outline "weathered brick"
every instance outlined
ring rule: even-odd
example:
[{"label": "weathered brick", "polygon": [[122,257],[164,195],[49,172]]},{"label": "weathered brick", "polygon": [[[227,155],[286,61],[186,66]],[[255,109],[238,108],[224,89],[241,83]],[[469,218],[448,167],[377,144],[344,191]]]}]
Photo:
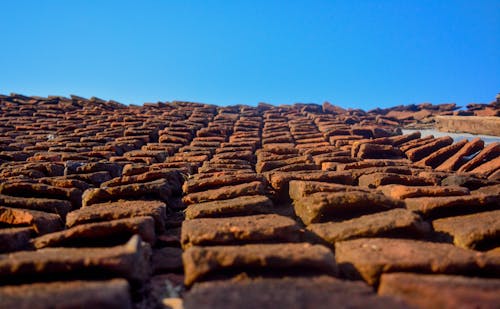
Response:
[{"label": "weathered brick", "polygon": [[33,232],[33,229],[29,227],[19,227],[15,228],[6,228],[0,229],[0,253],[10,252],[15,251],[26,249],[29,247],[29,241]]},{"label": "weathered brick", "polygon": [[32,227],[34,231],[40,235],[61,230],[63,227],[63,220],[59,215],[45,212],[32,210],[11,208],[5,207],[0,206],[0,224],[6,224],[10,226],[28,226]]},{"label": "weathered brick", "polygon": [[195,282],[207,279],[208,276],[221,271],[232,271],[238,273],[247,270],[259,270],[274,271],[280,274],[287,271],[291,271],[296,274],[297,270],[318,272],[322,274],[334,274],[336,271],[336,266],[332,252],[325,247],[318,245],[313,245],[306,243],[290,243],[286,244],[255,244],[239,246],[217,246],[205,247],[193,246],[183,252],[183,260],[185,275],[185,284],[189,286]]},{"label": "weathered brick", "polygon": [[253,173],[237,173],[239,174],[218,175],[214,175],[214,177],[198,179],[191,179],[185,182],[182,187],[185,194],[219,188],[224,186],[241,184],[256,181],[266,182],[264,177],[260,175]]},{"label": "weathered brick", "polygon": [[130,287],[127,281],[122,279],[114,279],[103,281],[64,281],[40,283],[6,286],[0,287],[0,307],[5,308],[18,308],[22,309],[37,308],[115,308],[132,309],[133,305],[129,291]]},{"label": "weathered brick", "polygon": [[293,219],[286,217],[273,214],[266,214],[264,215],[259,215],[224,218],[204,218],[188,220],[184,221],[182,226],[181,243],[184,249],[194,245],[204,246],[211,245],[223,245],[240,244],[262,242],[295,242],[299,241],[299,227]]},{"label": "weathered brick", "polygon": [[457,215],[487,210],[491,208],[498,208],[500,205],[500,196],[497,195],[474,194],[476,195],[455,196],[433,197],[423,197],[409,198],[405,199],[406,208],[421,214],[425,217],[440,217],[453,215]]},{"label": "weathered brick", "polygon": [[387,197],[381,194],[356,191],[350,192],[323,192],[315,193],[303,198],[294,201],[294,209],[297,216],[307,225],[312,223],[316,223],[328,221],[339,221],[363,215],[405,206],[402,202]]},{"label": "weathered brick", "polygon": [[475,278],[458,276],[444,275],[428,275],[405,273],[395,273],[391,274],[382,274],[381,281],[378,291],[378,295],[391,296],[403,300],[409,304],[421,308],[496,308],[500,302],[500,298],[498,291],[500,288],[500,279],[495,279]]},{"label": "weathered brick", "polygon": [[71,211],[72,207],[71,203],[68,201],[55,199],[39,198],[32,198],[16,197],[5,195],[0,195],[0,205],[6,206],[12,208],[16,208],[25,209],[48,212],[57,214],[61,216],[61,217],[65,217],[68,212]]},{"label": "weathered brick", "polygon": [[254,195],[252,196],[240,196],[232,199],[220,200],[189,205],[186,209],[185,212],[186,219],[223,217],[244,215],[261,214],[269,213],[274,211],[273,204],[271,200],[267,197],[262,195]]},{"label": "weathered brick", "polygon": [[451,236],[455,245],[463,248],[476,249],[494,248],[495,247],[500,246],[500,210],[495,210],[468,215],[439,219],[432,222],[433,227],[435,231],[444,233]]},{"label": "weathered brick", "polygon": [[371,285],[376,285],[383,273],[400,272],[412,272],[454,274],[464,274],[476,272],[480,269],[475,252],[456,247],[450,244],[442,243],[436,243],[404,239],[374,238],[362,238],[353,240],[342,241],[335,244],[336,259],[341,273],[351,279],[362,279]]},{"label": "weathered brick", "polygon": [[134,236],[127,244],[120,246],[105,248],[47,248],[35,251],[23,251],[4,255],[0,260],[0,282],[5,283],[10,282],[16,278],[28,278],[31,280],[67,276],[71,274],[75,277],[86,278],[90,275],[97,277],[120,277],[125,278],[133,282],[141,282],[149,278],[150,273],[148,249],[141,245],[139,237]]},{"label": "weathered brick", "polygon": [[339,241],[365,237],[395,237],[418,238],[429,236],[431,229],[430,225],[415,214],[410,211],[402,209],[395,209],[374,214],[366,215],[353,219],[340,222],[335,222],[317,223],[309,225],[307,229],[319,236],[323,240],[332,245]]},{"label": "weathered brick", "polygon": [[96,222],[100,222],[119,219],[148,216],[153,217],[157,231],[163,231],[165,225],[166,211],[166,207],[165,203],[158,201],[151,201],[138,200],[134,201],[123,201],[108,203],[95,204],[91,207],[86,207],[70,212],[66,218],[66,225],[69,227],[82,224]]},{"label": "weathered brick", "polygon": [[142,240],[154,245],[156,238],[154,220],[152,217],[133,217],[102,222],[90,223],[78,225],[66,230],[48,234],[35,238],[32,242],[35,248],[75,246],[87,246],[92,247],[116,245],[122,243],[127,240],[132,236],[136,234],[140,236]]},{"label": "weathered brick", "polygon": [[450,196],[454,196],[469,195],[470,192],[468,188],[457,186],[415,186],[393,185],[387,185],[376,188],[380,191],[386,195],[396,199],[401,199],[421,197],[429,197]]},{"label": "weathered brick", "polygon": [[260,181],[252,181],[252,182],[229,186],[222,187],[217,189],[213,189],[189,194],[183,197],[183,202],[187,205],[218,200],[230,199],[235,198],[240,196],[255,195],[263,195],[266,193],[266,189],[264,183]]},{"label": "weathered brick", "polygon": [[408,307],[402,302],[388,297],[377,297],[367,285],[361,282],[345,281],[326,276],[318,277],[304,277],[266,278],[239,280],[232,280],[198,283],[184,296],[184,308],[188,309],[221,308],[260,308],[264,309],[281,308],[332,308],[333,303],[337,308],[404,308]]}]

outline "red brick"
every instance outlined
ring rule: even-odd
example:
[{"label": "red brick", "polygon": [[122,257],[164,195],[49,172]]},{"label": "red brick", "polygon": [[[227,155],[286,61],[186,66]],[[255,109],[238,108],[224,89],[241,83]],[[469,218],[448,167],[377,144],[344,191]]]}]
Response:
[{"label": "red brick", "polygon": [[363,238],[352,240],[343,241],[335,243],[336,260],[343,275],[353,279],[362,279],[371,285],[376,285],[379,281],[380,276],[384,273],[399,272],[410,272],[456,274],[474,273],[480,269],[475,252],[456,247],[450,244],[426,242],[422,241],[403,239],[375,238]]},{"label": "red brick", "polygon": [[0,307],[5,308],[106,308],[115,308],[132,309],[133,305],[129,291],[129,285],[126,280],[120,279],[114,279],[106,281],[64,281],[18,285],[6,286],[0,287]]},{"label": "red brick", "polygon": [[321,309],[332,308],[332,304],[339,308],[406,308],[405,303],[386,297],[377,297],[370,288],[361,282],[345,281],[326,276],[319,277],[297,277],[246,279],[208,282],[196,284],[184,297],[184,308],[193,309],[218,308],[222,309],[231,308],[260,308],[264,309],[283,308],[312,308]]},{"label": "red brick", "polygon": [[223,271],[232,271],[238,273],[248,270],[259,270],[274,271],[280,274],[287,271],[297,274],[298,269],[319,272],[323,274],[334,274],[336,271],[336,265],[331,251],[325,247],[318,245],[312,245],[308,243],[299,243],[293,244],[290,243],[286,244],[257,244],[238,246],[220,246],[204,247],[192,246],[183,253],[183,260],[185,275],[185,284],[189,286],[196,282],[200,281],[215,273]]},{"label": "red brick", "polygon": [[323,192],[315,193],[303,198],[294,201],[294,209],[297,216],[307,225],[312,223],[316,223],[328,221],[338,221],[363,215],[388,210],[394,208],[403,207],[404,204],[399,201],[386,197],[381,194],[356,191],[348,192]]},{"label": "red brick", "polygon": [[500,289],[500,280],[496,279],[487,279],[445,275],[426,275],[405,273],[383,274],[378,291],[379,295],[390,296],[401,299],[411,305],[421,308],[493,308],[497,307],[500,302],[500,297],[498,293]]}]

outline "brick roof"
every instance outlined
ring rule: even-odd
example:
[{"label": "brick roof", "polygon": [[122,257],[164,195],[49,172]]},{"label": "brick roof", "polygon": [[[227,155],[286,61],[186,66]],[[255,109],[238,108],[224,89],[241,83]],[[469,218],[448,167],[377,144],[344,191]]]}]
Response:
[{"label": "brick roof", "polygon": [[492,308],[500,304],[500,142],[487,145],[479,138],[455,142],[451,137],[422,136],[419,132],[401,135],[401,126],[427,126],[435,116],[498,116],[496,103],[470,105],[467,112],[457,112],[455,104],[424,104],[366,111],[341,108],[328,103],[272,106],[262,103],[255,107],[239,105],[226,107],[179,101],[130,106],[97,98],[31,97],[15,94],[0,96],[0,308],[102,307],[115,308],[275,308],[390,307],[454,308],[458,306]]}]

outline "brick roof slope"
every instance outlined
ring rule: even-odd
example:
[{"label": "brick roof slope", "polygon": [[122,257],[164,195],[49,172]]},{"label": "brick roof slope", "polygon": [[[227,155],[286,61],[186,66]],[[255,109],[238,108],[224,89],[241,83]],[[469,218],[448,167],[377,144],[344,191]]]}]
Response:
[{"label": "brick roof slope", "polygon": [[[455,142],[449,137],[422,136],[419,132],[403,135],[399,127],[434,115],[453,114],[456,105],[419,105],[369,111],[345,109],[329,104],[260,105],[253,107],[240,105],[223,107],[183,101],[147,103],[142,106],[128,106],[98,98],[32,97],[13,94],[0,97],[0,306],[4,308],[101,307],[116,308],[272,308],[391,307],[454,308],[460,306],[494,308],[500,301],[500,142],[485,145],[481,139]],[[471,111],[490,110],[497,106],[470,105]]]}]

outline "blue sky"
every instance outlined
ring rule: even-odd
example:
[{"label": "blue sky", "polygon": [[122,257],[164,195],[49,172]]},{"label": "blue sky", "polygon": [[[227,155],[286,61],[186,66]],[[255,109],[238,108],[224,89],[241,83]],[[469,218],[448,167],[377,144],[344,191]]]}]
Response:
[{"label": "blue sky", "polygon": [[127,103],[187,100],[223,105],[237,104],[313,102],[320,103],[326,100],[345,107],[373,108],[424,102],[440,103],[453,102],[463,105],[472,102],[491,102],[500,90],[500,1],[421,0],[417,1],[313,1],[134,1],[74,0],[16,1],[0,0],[0,40],[0,93],[16,92],[31,95],[68,95],[95,96]]}]

